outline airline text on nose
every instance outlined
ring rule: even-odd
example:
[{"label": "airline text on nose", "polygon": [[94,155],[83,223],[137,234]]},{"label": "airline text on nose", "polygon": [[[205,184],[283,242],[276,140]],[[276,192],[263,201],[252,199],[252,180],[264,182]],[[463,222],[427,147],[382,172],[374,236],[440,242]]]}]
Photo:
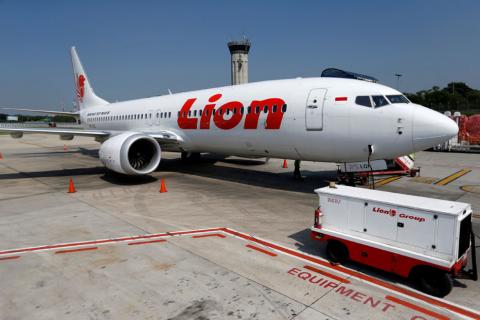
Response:
[{"label": "airline text on nose", "polygon": [[215,108],[217,101],[221,98],[222,94],[215,94],[209,98],[208,103],[204,106],[199,118],[191,116],[190,110],[197,99],[193,98],[187,100],[181,109],[177,121],[179,128],[184,129],[210,129],[211,120],[213,115],[213,122],[219,129],[228,130],[234,128],[241,122],[244,113],[246,114],[243,129],[257,129],[260,115],[262,112],[267,114],[265,125],[265,129],[280,129],[283,117],[285,101],[279,98],[270,98],[262,100],[253,100],[248,109],[244,107],[242,103],[238,101],[229,101],[217,108]]}]

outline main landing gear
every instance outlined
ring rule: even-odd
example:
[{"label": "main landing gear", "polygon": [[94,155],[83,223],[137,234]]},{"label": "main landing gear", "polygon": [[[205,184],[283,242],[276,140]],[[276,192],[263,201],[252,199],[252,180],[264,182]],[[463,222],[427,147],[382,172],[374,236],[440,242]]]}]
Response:
[{"label": "main landing gear", "polygon": [[295,160],[294,163],[294,169],[293,176],[295,180],[299,180],[299,181],[303,180],[303,177],[301,175],[300,168],[301,160]]},{"label": "main landing gear", "polygon": [[184,161],[193,161],[200,160],[201,156],[201,154],[197,152],[187,152],[183,151],[185,152],[181,152],[181,160]]}]

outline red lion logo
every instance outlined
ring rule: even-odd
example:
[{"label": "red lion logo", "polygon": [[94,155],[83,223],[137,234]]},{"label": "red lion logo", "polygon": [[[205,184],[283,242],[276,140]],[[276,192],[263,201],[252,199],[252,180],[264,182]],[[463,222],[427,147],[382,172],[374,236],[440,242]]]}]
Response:
[{"label": "red lion logo", "polygon": [[80,102],[82,102],[83,101],[84,93],[85,80],[86,80],[84,75],[80,74],[77,79],[76,83],[77,89],[77,97]]}]

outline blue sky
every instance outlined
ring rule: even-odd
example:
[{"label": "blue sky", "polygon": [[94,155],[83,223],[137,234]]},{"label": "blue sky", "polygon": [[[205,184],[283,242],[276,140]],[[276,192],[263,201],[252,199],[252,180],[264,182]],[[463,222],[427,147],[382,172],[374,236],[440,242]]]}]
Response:
[{"label": "blue sky", "polygon": [[328,67],[337,67],[374,76],[387,85],[396,86],[395,73],[401,73],[400,90],[409,92],[430,88],[434,85],[442,86],[451,81],[463,81],[475,88],[480,88],[480,1],[367,1],[207,1],[26,1],[0,0],[0,106],[58,107],[63,102],[68,110],[74,98],[73,81],[69,52],[70,46],[75,45],[97,94],[110,101],[138,98],[166,93],[168,88],[176,92],[225,85],[230,82],[229,55],[226,42],[246,34],[253,41],[250,56],[250,81],[255,81],[303,76],[319,76],[322,70]]}]

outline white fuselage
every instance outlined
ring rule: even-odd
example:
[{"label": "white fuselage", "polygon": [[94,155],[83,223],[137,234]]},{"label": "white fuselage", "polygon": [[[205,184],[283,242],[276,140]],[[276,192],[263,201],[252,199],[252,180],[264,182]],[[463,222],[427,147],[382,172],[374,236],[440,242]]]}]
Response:
[{"label": "white fuselage", "polygon": [[[85,129],[106,130],[119,133],[127,131],[148,133],[166,130],[173,132],[183,139],[180,150],[191,152],[210,152],[232,155],[281,158],[331,162],[367,161],[370,144],[373,151],[370,159],[389,159],[431,147],[446,140],[457,132],[450,119],[434,111],[412,103],[393,103],[377,108],[355,104],[356,96],[391,95],[402,95],[398,91],[382,85],[358,80],[331,78],[305,78],[260,82],[195,91],[121,102],[81,109],[80,118]],[[248,106],[254,113],[256,105],[252,101],[274,101],[275,107],[271,104],[265,111],[265,105],[259,105],[258,121],[248,113]],[[205,115],[205,110],[213,108],[217,114],[224,104],[223,114]],[[222,94],[217,101],[209,103],[209,98]],[[189,99],[195,99],[189,108]]]}]

